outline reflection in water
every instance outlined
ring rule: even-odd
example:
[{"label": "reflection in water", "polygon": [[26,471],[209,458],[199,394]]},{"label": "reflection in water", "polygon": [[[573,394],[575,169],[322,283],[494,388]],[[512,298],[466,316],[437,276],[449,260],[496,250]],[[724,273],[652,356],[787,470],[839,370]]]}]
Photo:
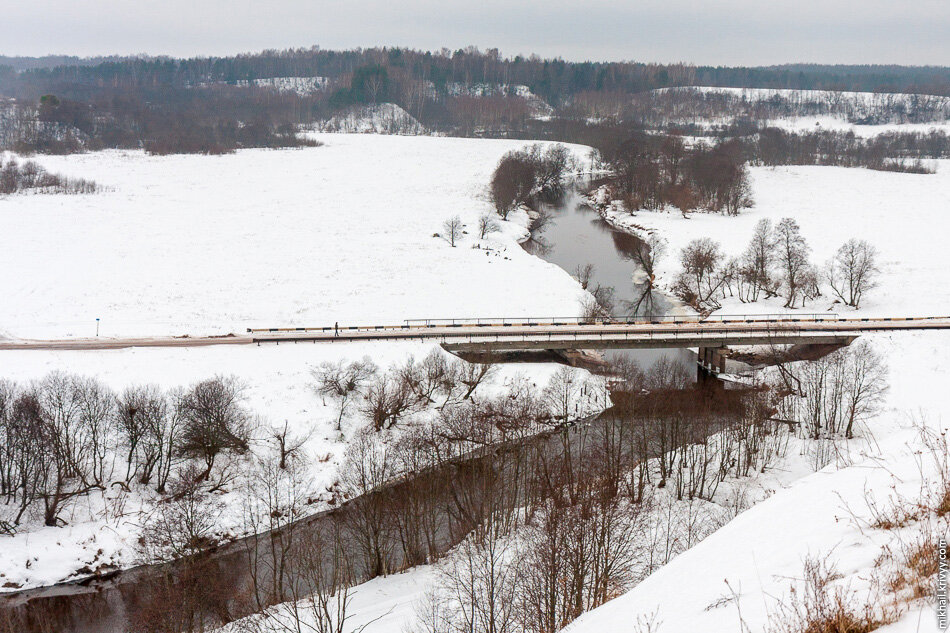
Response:
[{"label": "reflection in water", "polygon": [[[607,295],[611,288],[615,314],[629,316],[660,315],[668,313],[672,307],[670,300],[655,289],[651,280],[652,262],[649,245],[634,235],[614,229],[571,188],[565,191],[562,197],[543,206],[541,221],[535,223],[529,240],[524,243],[525,249],[530,253],[555,264],[572,274],[592,263],[593,272],[587,286],[592,291],[598,287]],[[632,356],[642,365],[648,365],[662,357],[671,357],[689,363],[693,357],[687,350],[638,350],[622,354]]]},{"label": "reflection in water", "polygon": [[649,246],[637,236],[614,229],[594,210],[587,206],[574,190],[568,190],[559,201],[543,205],[542,220],[535,222],[530,239],[523,244],[528,252],[560,266],[570,272],[593,263],[594,271],[588,287],[612,288],[617,314],[633,316],[666,314],[672,306],[669,300],[654,288],[650,278],[652,264]]}]

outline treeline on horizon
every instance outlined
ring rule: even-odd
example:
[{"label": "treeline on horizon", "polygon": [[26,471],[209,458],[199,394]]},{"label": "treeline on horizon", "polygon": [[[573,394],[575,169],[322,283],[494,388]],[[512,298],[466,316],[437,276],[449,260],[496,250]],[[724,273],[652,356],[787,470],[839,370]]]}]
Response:
[{"label": "treeline on horizon", "polygon": [[576,92],[608,90],[632,92],[675,86],[754,87],[776,89],[807,89],[918,93],[950,95],[950,66],[933,66],[791,64],[753,67],[647,63],[627,61],[607,62],[576,62],[533,56],[502,57],[496,48],[482,52],[473,47],[455,50],[423,51],[404,48],[376,48],[335,51],[316,47],[257,52],[221,57],[112,56],[88,58],[71,56],[17,57],[0,56],[0,78],[18,75],[32,84],[64,82],[77,84],[106,82],[142,87],[149,85],[187,86],[210,81],[231,82],[273,77],[319,76],[337,78],[354,72],[361,66],[374,65],[403,69],[414,78],[432,81],[437,88],[451,82],[525,85],[553,104]]},{"label": "treeline on horizon", "polygon": [[[686,86],[711,86],[898,92],[950,95],[950,67],[854,66],[795,65],[764,67],[722,67],[626,62],[571,62],[534,56],[505,58],[494,49],[483,51],[471,48],[433,52],[396,48],[346,50],[292,49],[222,57],[175,58],[134,56],[87,59],[60,56],[0,59],[0,110],[0,148],[26,153],[67,153],[108,148],[143,148],[152,153],[221,153],[244,147],[284,147],[305,144],[294,131],[352,107],[388,102],[397,104],[431,131],[463,136],[551,137],[558,122],[612,119],[654,128],[657,111],[662,118],[685,98],[704,108],[732,106],[711,103],[705,95],[660,96],[651,89]],[[321,89],[300,92],[256,86],[254,80],[279,77],[325,77]],[[551,109],[550,121],[538,123],[538,107]],[[526,86],[531,95],[516,93],[511,86]]]}]

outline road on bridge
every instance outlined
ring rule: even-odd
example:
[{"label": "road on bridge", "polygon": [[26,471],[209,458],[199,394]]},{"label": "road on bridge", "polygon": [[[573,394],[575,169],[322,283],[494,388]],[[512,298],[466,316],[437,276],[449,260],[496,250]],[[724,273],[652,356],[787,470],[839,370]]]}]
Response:
[{"label": "road on bridge", "polygon": [[410,320],[400,325],[347,326],[341,327],[248,329],[246,333],[211,336],[171,336],[118,338],[106,337],[45,340],[15,339],[0,340],[0,350],[104,350],[137,347],[197,347],[215,345],[242,345],[268,343],[321,343],[394,340],[434,340],[451,348],[490,347],[517,349],[644,347],[695,347],[699,346],[781,344],[830,341],[856,337],[864,333],[890,331],[950,329],[950,317],[862,318],[842,318],[827,314],[806,315],[782,314],[772,315],[692,317],[688,316],[637,318],[617,317],[594,321],[576,318],[558,319],[436,319]]}]

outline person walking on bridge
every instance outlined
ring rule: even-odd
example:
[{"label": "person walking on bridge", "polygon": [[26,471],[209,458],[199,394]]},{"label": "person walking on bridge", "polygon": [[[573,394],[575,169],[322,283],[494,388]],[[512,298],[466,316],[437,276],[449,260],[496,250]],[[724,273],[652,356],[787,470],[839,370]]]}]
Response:
[{"label": "person walking on bridge", "polygon": [[338,322],[335,322],[334,331],[334,336],[337,337],[338,337]]}]

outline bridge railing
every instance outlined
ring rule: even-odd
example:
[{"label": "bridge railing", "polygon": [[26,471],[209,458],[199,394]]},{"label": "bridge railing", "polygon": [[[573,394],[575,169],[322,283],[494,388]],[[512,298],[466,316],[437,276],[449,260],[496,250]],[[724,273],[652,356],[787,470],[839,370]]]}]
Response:
[{"label": "bridge railing", "polygon": [[580,317],[514,317],[480,318],[407,319],[403,322],[410,327],[443,327],[561,325],[653,324],[701,323],[706,322],[737,323],[753,323],[759,321],[818,322],[839,320],[837,313],[775,313],[771,314],[737,315],[717,314],[708,316],[696,315],[655,315]]},{"label": "bridge railing", "polygon": [[708,316],[696,315],[644,315],[630,316],[626,315],[591,317],[554,317],[434,318],[405,319],[401,325],[373,325],[263,328],[247,328],[247,333],[340,332],[359,332],[415,329],[426,328],[533,326],[570,325],[648,325],[704,323],[809,322],[838,321],[839,317],[834,313],[770,313],[766,314],[740,315],[716,314]]}]

